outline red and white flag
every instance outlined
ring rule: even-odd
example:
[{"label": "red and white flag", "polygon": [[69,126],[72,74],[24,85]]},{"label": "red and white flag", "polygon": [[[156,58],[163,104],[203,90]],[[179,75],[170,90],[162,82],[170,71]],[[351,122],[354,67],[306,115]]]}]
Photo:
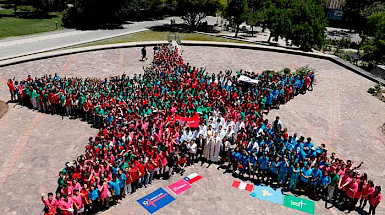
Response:
[{"label": "red and white flag", "polygon": [[235,180],[234,179],[232,186],[233,187],[243,190],[245,190],[251,192],[253,191],[254,185],[252,184],[250,184],[243,182]]},{"label": "red and white flag", "polygon": [[201,176],[196,173],[193,173],[184,178],[184,180],[191,184],[201,179],[203,177]]}]

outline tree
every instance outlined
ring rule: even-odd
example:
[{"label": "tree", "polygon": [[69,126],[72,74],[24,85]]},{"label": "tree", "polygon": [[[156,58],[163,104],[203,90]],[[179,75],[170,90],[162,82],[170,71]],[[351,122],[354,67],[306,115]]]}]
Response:
[{"label": "tree", "polygon": [[385,63],[385,11],[380,11],[382,12],[376,12],[367,17],[372,33],[373,32],[374,36],[366,39],[363,48],[364,53],[363,58],[364,60],[376,63],[377,64],[381,63]]},{"label": "tree", "polygon": [[266,4],[266,1],[264,0],[247,0],[247,5],[248,9],[246,19],[246,24],[250,25],[252,30],[251,34],[253,35],[254,26],[256,26],[259,24],[264,24],[266,19],[265,20],[264,12]]},{"label": "tree", "polygon": [[273,37],[277,40],[280,37],[286,38],[286,41],[292,40],[292,43],[298,46],[303,50],[308,51],[315,47],[321,47],[324,41],[327,21],[325,16],[325,12],[322,5],[318,3],[318,0],[270,0],[270,1],[265,12],[267,26],[271,33],[269,39]]},{"label": "tree", "polygon": [[300,46],[301,49],[307,51],[315,47],[320,47],[323,45],[325,38],[325,33],[327,22],[324,9],[322,5],[318,4],[317,0],[298,0],[294,1],[290,1],[291,5],[287,14],[290,14],[289,19],[292,20],[289,32],[286,36],[292,40],[293,44]]},{"label": "tree", "polygon": [[270,32],[269,39],[268,37],[268,42],[274,37],[276,41],[277,41],[280,36],[283,37],[288,37],[292,34],[290,34],[292,21],[292,17],[290,13],[291,9],[291,5],[289,1],[290,0],[270,0],[267,5],[266,9],[264,10],[263,15],[265,17],[265,21],[266,25]]},{"label": "tree", "polygon": [[246,24],[251,26],[251,35],[253,38],[253,32],[254,34],[253,28],[258,24],[259,20],[258,14],[254,12],[253,12],[250,10],[247,14],[246,20]]},{"label": "tree", "polygon": [[63,17],[63,24],[68,27],[83,28],[91,29],[96,28],[112,27],[120,25],[123,21],[124,16],[130,13],[135,10],[140,10],[140,0],[133,0],[129,1],[123,0],[116,0],[112,2],[108,0],[76,0],[73,6],[67,10]]},{"label": "tree", "polygon": [[236,29],[235,36],[236,38],[238,35],[240,23],[241,25],[246,19],[248,12],[247,4],[246,0],[229,0],[229,1],[224,11],[224,17],[229,20],[232,24],[236,25]]},{"label": "tree", "polygon": [[190,27],[195,28],[197,27],[206,16],[210,14],[214,14],[217,10],[219,8],[220,4],[218,0],[178,0],[177,3],[176,10],[179,15]]}]

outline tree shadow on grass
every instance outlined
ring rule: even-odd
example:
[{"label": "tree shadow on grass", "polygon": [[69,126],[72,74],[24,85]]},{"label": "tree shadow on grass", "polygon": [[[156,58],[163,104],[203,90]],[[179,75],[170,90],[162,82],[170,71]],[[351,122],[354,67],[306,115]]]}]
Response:
[{"label": "tree shadow on grass", "polygon": [[23,19],[51,19],[56,18],[59,16],[57,15],[45,13],[41,13],[31,12],[23,11],[21,12],[14,13],[8,14],[1,14],[0,12],[0,18],[5,17],[11,17]]}]

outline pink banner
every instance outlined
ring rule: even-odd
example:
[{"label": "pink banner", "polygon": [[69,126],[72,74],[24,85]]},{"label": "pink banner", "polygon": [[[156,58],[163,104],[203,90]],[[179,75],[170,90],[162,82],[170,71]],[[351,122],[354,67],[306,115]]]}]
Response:
[{"label": "pink banner", "polygon": [[173,184],[169,185],[168,187],[171,191],[177,195],[178,195],[187,190],[191,188],[191,185],[189,183],[182,179],[183,180],[178,181]]}]

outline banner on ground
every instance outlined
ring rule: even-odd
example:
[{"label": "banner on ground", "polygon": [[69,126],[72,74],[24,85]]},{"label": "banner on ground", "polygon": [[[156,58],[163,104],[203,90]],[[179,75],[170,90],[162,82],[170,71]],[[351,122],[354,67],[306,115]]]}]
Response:
[{"label": "banner on ground", "polygon": [[311,214],[314,214],[315,208],[315,202],[313,201],[297,197],[290,195],[286,195],[284,199],[284,206],[295,209],[301,211]]},{"label": "banner on ground", "polygon": [[170,203],[176,199],[164,190],[165,189],[160,188],[158,189],[152,193],[142,198],[137,200],[138,203],[147,210],[151,214],[157,211]]},{"label": "banner on ground", "polygon": [[177,120],[181,123],[179,124],[185,124],[183,123],[187,122],[187,125],[192,128],[196,128],[199,127],[200,117],[199,119],[199,114],[197,113],[192,117],[185,117],[177,116],[176,115],[175,120]]},{"label": "banner on ground", "polygon": [[201,177],[203,176],[201,176],[196,173],[193,173],[184,178],[184,180],[188,182],[190,184],[191,184],[203,178]]},{"label": "banner on ground", "polygon": [[250,195],[255,198],[261,199],[262,200],[267,201],[278,204],[282,205],[284,201],[284,196],[281,190],[282,189],[274,189],[270,187],[266,186],[255,186],[253,191]]},{"label": "banner on ground", "polygon": [[259,82],[259,80],[253,79],[249,77],[242,75],[238,78],[238,82],[245,82],[251,84],[258,84]]},{"label": "banner on ground", "polygon": [[191,188],[191,185],[189,183],[182,179],[183,180],[180,180],[168,186],[168,187],[171,191],[177,195],[178,195],[187,190]]},{"label": "banner on ground", "polygon": [[252,184],[250,184],[243,182],[235,180],[234,180],[232,184],[232,187],[239,188],[237,189],[245,190],[251,192],[253,189],[254,185]]}]

